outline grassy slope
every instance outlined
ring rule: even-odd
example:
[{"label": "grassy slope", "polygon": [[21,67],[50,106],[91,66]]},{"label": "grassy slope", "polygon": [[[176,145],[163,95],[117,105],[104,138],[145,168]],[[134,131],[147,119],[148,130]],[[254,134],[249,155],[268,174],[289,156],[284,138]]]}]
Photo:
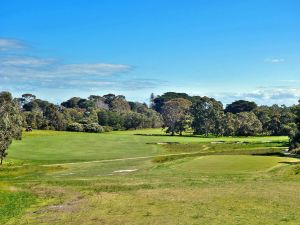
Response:
[{"label": "grassy slope", "polygon": [[[159,130],[119,132],[107,134],[84,134],[60,132],[35,132],[26,134],[22,142],[15,142],[9,152],[9,161],[20,163],[23,160],[32,165],[20,167],[5,165],[0,171],[0,191],[3,196],[15,196],[0,198],[0,212],[5,213],[6,217],[0,217],[0,224],[66,224],[214,224],[300,224],[300,218],[300,177],[295,173],[298,160],[279,157],[239,155],[198,156],[183,158],[162,163],[154,163],[149,159],[143,159],[96,163],[80,163],[61,166],[39,166],[45,163],[72,162],[129,157],[200,151],[216,151],[263,148],[278,147],[282,143],[263,143],[235,144],[211,144],[210,142],[218,140],[257,142],[273,141],[277,142],[286,141],[286,137],[222,138],[168,137],[164,136],[141,136],[132,134],[139,133],[148,134],[154,132],[159,135]],[[165,145],[147,144],[145,143],[171,141],[183,143],[178,145]],[[14,205],[14,211],[8,206],[10,201],[15,198],[18,203]],[[137,170],[129,173],[119,173],[115,171],[129,169]]]},{"label": "grassy slope", "polygon": [[[152,130],[139,130],[137,131],[125,131],[100,134],[75,133],[67,132],[43,131],[36,131],[32,133],[25,133],[22,141],[15,141],[10,148],[8,160],[11,159],[28,161],[31,163],[59,163],[64,162],[87,161],[109,159],[123,158],[156,155],[162,154],[166,151],[160,146],[146,143],[165,142],[177,142],[188,143],[192,142],[196,143],[201,142],[226,141],[240,141],[255,142],[278,141],[287,141],[287,137],[240,137],[209,138],[169,136],[147,136],[133,135],[136,134],[144,134],[151,133]],[[162,131],[159,129],[154,129],[154,134],[158,134]]]},{"label": "grassy slope", "polygon": [[242,155],[233,156],[231,155],[214,155],[212,156],[204,156],[193,158],[193,159],[179,165],[176,165],[174,169],[180,172],[185,171],[183,172],[196,173],[208,173],[227,174],[242,173],[257,172],[266,170],[276,166],[284,160],[280,157],[273,157],[255,156],[257,157]]}]

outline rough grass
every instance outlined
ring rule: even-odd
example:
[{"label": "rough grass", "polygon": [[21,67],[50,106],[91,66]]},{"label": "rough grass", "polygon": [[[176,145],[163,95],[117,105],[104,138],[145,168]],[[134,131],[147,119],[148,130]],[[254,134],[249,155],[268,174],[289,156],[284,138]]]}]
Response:
[{"label": "rough grass", "polygon": [[271,142],[267,144],[263,142],[252,142],[248,143],[242,142],[227,142],[223,143],[193,143],[171,144],[166,144],[162,146],[169,152],[174,154],[173,155],[163,156],[159,156],[155,157],[152,161],[154,162],[161,163],[178,159],[188,157],[202,156],[209,155],[272,155],[283,156],[282,150],[287,148],[286,143],[284,142]]},{"label": "rough grass", "polygon": [[[94,134],[42,131],[36,131],[25,134],[22,142],[14,142],[9,151],[9,157],[0,171],[0,215],[6,215],[0,218],[0,224],[28,224],[32,225],[49,224],[90,224],[126,224],[130,225],[137,224],[187,224],[229,224],[264,224],[269,225],[280,224],[300,224],[300,185],[299,160],[285,157],[265,156],[252,156],[256,153],[280,152],[286,145],[287,137],[233,137],[225,138],[173,137],[165,136],[158,130],[144,130],[142,131],[123,131],[104,134]],[[141,156],[155,156],[151,158],[141,158],[99,162],[96,160],[111,159],[132,158]],[[161,163],[152,162],[160,156],[172,158]],[[163,142],[178,142],[178,144],[156,144]],[[67,162],[75,164],[54,165]]]},{"label": "rough grass", "polygon": [[0,224],[4,224],[12,218],[16,218],[27,208],[32,205],[36,201],[36,197],[31,193],[23,191],[17,191],[16,187],[11,186],[6,190],[1,190],[0,188]]}]

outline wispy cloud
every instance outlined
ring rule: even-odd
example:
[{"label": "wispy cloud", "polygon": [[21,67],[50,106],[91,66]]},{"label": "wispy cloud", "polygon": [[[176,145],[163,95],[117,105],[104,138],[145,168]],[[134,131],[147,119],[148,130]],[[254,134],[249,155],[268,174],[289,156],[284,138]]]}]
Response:
[{"label": "wispy cloud", "polygon": [[107,79],[97,80],[71,80],[64,82],[63,86],[61,86],[62,88],[65,86],[69,87],[76,88],[80,87],[81,89],[92,90],[104,90],[102,89],[109,90],[132,90],[151,89],[156,87],[160,85],[165,85],[166,83],[165,81],[154,79],[123,79],[105,78]]},{"label": "wispy cloud", "polygon": [[214,96],[222,101],[227,104],[232,102],[236,100],[242,99],[256,102],[259,104],[271,105],[274,104],[282,104],[289,105],[296,104],[297,102],[300,98],[300,88],[293,87],[287,86],[281,86],[279,87],[261,87],[255,90],[250,92],[230,93],[225,93],[215,94]]},{"label": "wispy cloud", "polygon": [[55,68],[53,72],[57,74],[72,75],[89,75],[104,76],[111,75],[115,73],[127,72],[132,69],[129,65],[117,64],[116,64],[94,63],[96,64],[72,64],[62,65]]},{"label": "wispy cloud", "polygon": [[128,90],[132,91],[139,90],[152,89],[161,86],[166,85],[165,81],[153,79],[132,79],[125,77],[122,78],[113,76],[111,77],[84,77],[72,76],[67,79],[63,77],[51,77],[47,78],[43,77],[30,77],[32,78],[24,77],[18,79],[16,78],[0,77],[0,89],[7,87],[12,88],[21,92],[27,91],[26,90],[31,91],[44,89],[63,90],[95,91],[113,91]]},{"label": "wispy cloud", "polygon": [[54,60],[50,59],[41,59],[33,57],[17,57],[13,56],[15,57],[10,57],[2,58],[0,62],[0,65],[5,66],[16,67],[20,66],[27,67],[38,67],[48,65],[54,62]]},{"label": "wispy cloud", "polygon": [[4,51],[14,49],[20,49],[25,47],[25,44],[20,41],[15,39],[1,38],[0,39],[0,51]]},{"label": "wispy cloud", "polygon": [[[5,54],[0,55],[0,89],[6,89],[22,91],[31,91],[43,89],[64,90],[97,91],[105,90],[109,91],[120,90],[137,90],[153,88],[163,84],[163,81],[154,79],[132,79],[125,74],[133,70],[132,66],[124,64],[102,63],[78,63],[64,64],[54,59],[36,57],[20,55],[4,53]],[[7,44],[5,48],[9,48]],[[17,45],[10,45],[13,46],[17,47]]]},{"label": "wispy cloud", "polygon": [[45,78],[72,77],[77,76],[81,77],[98,76],[100,77],[105,76],[109,76],[130,71],[132,67],[128,65],[122,64],[95,63],[87,64],[61,64],[53,59],[45,59],[30,57],[7,57],[5,58],[0,58],[0,76],[5,77],[31,78]]},{"label": "wispy cloud", "polygon": [[267,63],[275,64],[282,63],[286,60],[283,58],[266,58],[265,61]]}]

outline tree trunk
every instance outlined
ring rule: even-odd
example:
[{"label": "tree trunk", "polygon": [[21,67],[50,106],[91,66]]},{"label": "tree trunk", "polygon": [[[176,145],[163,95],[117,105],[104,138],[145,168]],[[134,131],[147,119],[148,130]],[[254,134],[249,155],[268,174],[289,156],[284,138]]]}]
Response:
[{"label": "tree trunk", "polygon": [[171,136],[174,136],[174,131],[172,131],[171,134]]},{"label": "tree trunk", "polygon": [[2,165],[3,161],[3,157],[1,157],[0,165]]}]

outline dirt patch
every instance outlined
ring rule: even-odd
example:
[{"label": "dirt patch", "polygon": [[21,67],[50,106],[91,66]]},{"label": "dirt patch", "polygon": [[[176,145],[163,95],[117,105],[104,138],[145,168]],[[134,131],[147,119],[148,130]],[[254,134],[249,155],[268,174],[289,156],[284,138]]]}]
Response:
[{"label": "dirt patch", "polygon": [[63,203],[65,204],[53,205],[47,206],[41,209],[34,211],[33,214],[37,214],[53,212],[74,212],[78,211],[80,207],[83,203],[85,201],[84,199],[79,197],[79,198],[74,199],[70,201]]}]

